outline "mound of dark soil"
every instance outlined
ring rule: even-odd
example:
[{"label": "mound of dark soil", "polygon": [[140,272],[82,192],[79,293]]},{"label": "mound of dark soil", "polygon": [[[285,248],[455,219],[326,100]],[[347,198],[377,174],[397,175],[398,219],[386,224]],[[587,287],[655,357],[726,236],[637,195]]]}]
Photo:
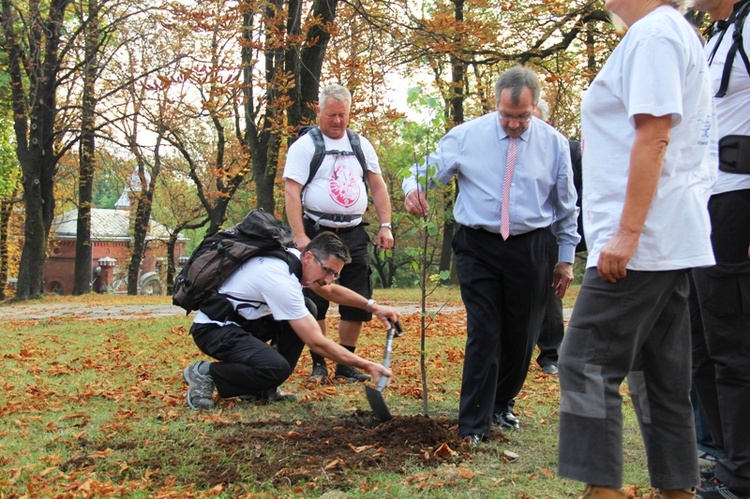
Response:
[{"label": "mound of dark soil", "polygon": [[[371,412],[358,411],[350,416],[331,419],[322,418],[299,423],[269,422],[247,423],[233,423],[229,426],[242,427],[242,431],[232,433],[231,437],[220,439],[215,443],[236,458],[246,450],[254,454],[252,458],[243,462],[242,475],[253,474],[260,481],[270,480],[277,485],[290,485],[302,482],[324,482],[329,486],[347,486],[357,473],[389,472],[402,473],[408,463],[428,468],[447,462],[457,463],[471,458],[472,448],[459,437],[455,422],[421,416],[397,416],[385,423],[375,419]],[[233,482],[235,473],[223,467],[219,469],[204,469],[203,477],[208,485]],[[501,432],[493,432],[492,439],[505,439]]]}]

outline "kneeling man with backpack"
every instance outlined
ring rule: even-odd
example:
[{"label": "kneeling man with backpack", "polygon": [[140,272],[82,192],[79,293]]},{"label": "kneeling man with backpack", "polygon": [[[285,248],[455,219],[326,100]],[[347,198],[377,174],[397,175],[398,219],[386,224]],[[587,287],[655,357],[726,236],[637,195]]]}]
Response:
[{"label": "kneeling man with backpack", "polygon": [[[286,248],[286,256],[272,253],[252,256],[229,275],[210,296],[202,300],[190,332],[200,350],[219,362],[199,361],[185,368],[182,375],[188,385],[187,402],[192,409],[210,409],[214,407],[213,393],[215,387],[222,398],[239,397],[253,400],[277,401],[295,399],[293,395],[282,393],[278,387],[291,375],[305,344],[315,352],[342,364],[355,366],[368,372],[376,382],[380,376],[391,376],[391,371],[380,364],[363,359],[324,336],[315,317],[314,304],[303,295],[304,287],[335,303],[370,311],[388,327],[399,319],[395,308],[380,305],[348,289],[334,283],[343,267],[351,258],[346,245],[335,234],[324,232],[312,240],[301,254],[296,248]],[[300,260],[301,272],[294,271],[300,266],[290,260]]]}]

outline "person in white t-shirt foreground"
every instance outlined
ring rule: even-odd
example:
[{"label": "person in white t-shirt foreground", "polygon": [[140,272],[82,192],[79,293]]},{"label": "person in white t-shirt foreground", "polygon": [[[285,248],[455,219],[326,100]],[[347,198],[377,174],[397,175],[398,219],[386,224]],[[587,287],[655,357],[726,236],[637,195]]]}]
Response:
[{"label": "person in white t-shirt foreground", "polygon": [[[351,262],[345,264],[338,283],[364,296],[373,303],[369,251],[370,240],[363,216],[368,207],[368,186],[380,225],[376,243],[378,248],[386,250],[393,247],[394,240],[391,231],[391,203],[374,147],[366,138],[347,129],[351,104],[351,93],[342,85],[328,85],[320,91],[318,110],[318,126],[301,136],[289,147],[284,171],[286,215],[298,248],[303,251],[310,240],[322,231],[334,232],[342,238],[351,252]],[[371,306],[363,310],[345,306],[339,307],[339,340],[343,347],[354,353],[364,323],[372,319]],[[334,371],[335,378],[350,382],[366,382],[370,377],[351,366],[339,363]],[[328,379],[328,371],[324,358],[312,351],[313,366],[309,380],[324,384]],[[326,332],[326,315],[330,303],[309,290],[306,294],[317,306],[317,318],[324,335]],[[312,134],[318,134],[324,145],[325,153],[319,168],[310,179],[311,165],[316,149]],[[361,160],[351,140],[356,140],[361,146]]]},{"label": "person in white t-shirt foreground", "polygon": [[[291,258],[300,258],[302,270],[301,280],[291,271],[287,262],[279,258],[268,256],[253,257],[243,264],[220,285],[218,293],[230,296],[229,303],[236,313],[236,320],[225,322],[213,319],[199,309],[190,332],[198,348],[219,362],[199,361],[183,369],[183,378],[188,385],[187,402],[192,409],[211,409],[215,406],[213,393],[215,388],[221,398],[237,397],[264,402],[295,400],[293,395],[282,392],[278,388],[292,373],[305,344],[323,356],[364,370],[376,381],[382,376],[392,376],[391,370],[354,354],[324,336],[314,316],[315,305],[303,295],[303,286],[336,303],[362,309],[368,307],[368,299],[348,289],[333,283],[351,256],[342,240],[332,233],[324,233],[311,240],[303,253],[290,248]],[[370,306],[372,313],[388,327],[398,320],[398,311],[391,307],[375,304]]]},{"label": "person in white t-shirt foreground", "polygon": [[623,498],[623,432],[621,384],[626,377],[645,445],[651,486],[656,489],[649,497],[672,498],[694,498],[699,480],[693,413],[689,395],[691,384],[691,358],[688,304],[688,269],[714,264],[707,201],[717,174],[717,131],[711,103],[711,83],[699,36],[679,11],[683,0],[607,0],[605,5],[630,28],[586,92],[582,104],[584,232],[589,252],[583,283],[561,347],[559,363],[560,405],[558,474],[588,484],[584,497]]}]

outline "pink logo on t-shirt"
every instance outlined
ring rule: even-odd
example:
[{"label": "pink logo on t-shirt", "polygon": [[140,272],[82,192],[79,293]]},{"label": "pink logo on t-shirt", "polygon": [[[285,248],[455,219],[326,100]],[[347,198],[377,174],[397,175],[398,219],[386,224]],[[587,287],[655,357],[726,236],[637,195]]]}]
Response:
[{"label": "pink logo on t-shirt", "polygon": [[353,206],[358,200],[360,196],[360,185],[359,187],[360,178],[354,176],[351,170],[342,164],[337,164],[334,169],[333,173],[329,179],[329,192],[334,202],[346,208]]}]

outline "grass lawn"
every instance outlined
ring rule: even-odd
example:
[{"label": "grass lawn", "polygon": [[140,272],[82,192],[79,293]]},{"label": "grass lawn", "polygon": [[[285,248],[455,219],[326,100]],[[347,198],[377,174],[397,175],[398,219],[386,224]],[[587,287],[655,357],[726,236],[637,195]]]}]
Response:
[{"label": "grass lawn", "polygon": [[[185,388],[181,376],[183,367],[203,357],[189,338],[190,317],[141,317],[125,320],[115,317],[81,319],[74,316],[27,320],[23,304],[5,304],[0,307],[6,318],[0,325],[0,456],[0,497],[338,497],[334,493],[345,492],[348,497],[458,497],[545,498],[578,497],[583,485],[556,477],[558,378],[544,375],[534,363],[516,405],[523,426],[517,432],[494,432],[491,440],[476,450],[464,445],[454,437],[465,335],[465,320],[456,288],[442,288],[427,300],[425,345],[421,344],[418,290],[376,290],[375,297],[381,302],[416,310],[403,316],[405,335],[395,340],[392,361],[395,377],[384,393],[394,420],[386,424],[373,421],[362,385],[307,386],[310,360],[306,350],[285,389],[298,394],[298,403],[262,405],[232,399],[219,401],[217,411],[191,411],[185,404]],[[624,397],[626,482],[631,498],[649,491],[644,454],[629,397]],[[123,303],[148,307],[169,304],[168,298],[90,295],[82,297],[44,297],[42,304],[77,303],[84,309]],[[377,323],[368,324],[357,351],[367,358],[382,359],[385,333]],[[420,353],[425,350],[426,381],[422,385]],[[423,415],[422,393],[425,385],[428,392],[427,417]],[[363,435],[376,439],[369,445],[356,440]],[[434,441],[418,440],[426,434],[433,434]]]}]

